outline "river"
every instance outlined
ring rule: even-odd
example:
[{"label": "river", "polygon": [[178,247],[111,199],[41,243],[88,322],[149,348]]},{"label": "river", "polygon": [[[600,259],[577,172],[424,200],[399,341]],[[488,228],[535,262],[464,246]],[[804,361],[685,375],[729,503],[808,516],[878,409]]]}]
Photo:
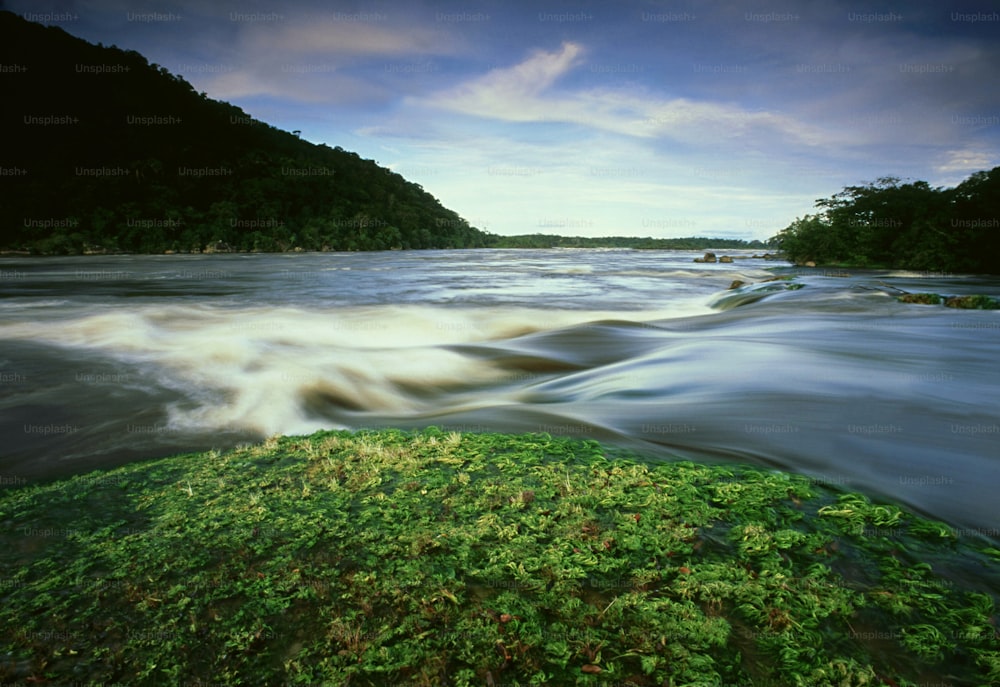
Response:
[{"label": "river", "polygon": [[[972,533],[997,538],[1000,471],[1000,311],[966,311],[896,302],[894,289],[1000,296],[1000,278],[898,272],[799,270],[794,291],[783,282],[758,283],[789,266],[753,258],[748,251],[715,251],[735,256],[733,264],[696,264],[690,251],[584,250],[473,250],[361,253],[0,258],[0,486],[16,486],[181,451],[220,449],[270,436],[334,428],[438,426],[457,431],[529,431],[594,438],[641,449],[654,457],[749,462],[800,472],[828,484],[891,498]],[[728,291],[734,278],[752,284]]]}]

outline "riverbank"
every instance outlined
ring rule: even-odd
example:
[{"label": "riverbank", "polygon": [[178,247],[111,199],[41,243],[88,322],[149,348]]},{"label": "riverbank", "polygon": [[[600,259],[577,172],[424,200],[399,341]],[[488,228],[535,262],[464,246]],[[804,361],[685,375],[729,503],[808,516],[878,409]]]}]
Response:
[{"label": "riverbank", "polygon": [[999,551],[979,537],[804,477],[758,468],[678,462],[657,463],[596,443],[540,435],[460,434],[431,428],[421,431],[322,432],[306,437],[273,438],[261,444],[150,461],[0,493],[1,677],[3,681],[247,684],[753,684],[985,684],[1000,681],[1000,646],[996,634]]}]

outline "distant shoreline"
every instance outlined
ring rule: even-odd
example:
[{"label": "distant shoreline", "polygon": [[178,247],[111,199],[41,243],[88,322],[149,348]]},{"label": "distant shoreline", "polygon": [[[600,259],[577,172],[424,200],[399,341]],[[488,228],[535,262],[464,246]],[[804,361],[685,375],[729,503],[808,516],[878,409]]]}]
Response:
[{"label": "distant shoreline", "polygon": [[[695,248],[679,247],[643,247],[610,245],[530,247],[526,246],[488,246],[457,248],[420,248],[365,250],[324,250],[296,249],[281,251],[264,251],[216,250],[195,252],[191,251],[137,252],[117,251],[111,252],[53,253],[34,253],[29,251],[9,250],[0,250],[0,257],[48,258],[55,257],[101,257],[124,256],[177,256],[200,255],[276,255],[299,254],[354,253],[377,253],[443,251],[515,250],[520,251],[543,250],[604,250],[611,249],[645,251],[679,251],[695,253],[708,250],[723,251],[757,251],[759,247],[721,247],[710,244]],[[771,257],[762,258],[774,261],[783,261],[787,259],[777,253],[765,253]]]}]

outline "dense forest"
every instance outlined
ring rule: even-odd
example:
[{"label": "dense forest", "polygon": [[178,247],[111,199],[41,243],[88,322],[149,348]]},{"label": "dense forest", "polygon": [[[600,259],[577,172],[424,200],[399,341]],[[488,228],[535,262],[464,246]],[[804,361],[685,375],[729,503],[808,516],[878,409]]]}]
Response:
[{"label": "dense forest", "polygon": [[867,267],[888,267],[926,271],[999,274],[1000,270],[1000,166],[988,171],[977,172],[954,188],[935,188],[923,181],[904,183],[897,177],[886,177],[858,186],[849,186],[831,197],[817,200],[818,213],[799,218],[769,241],[794,262]]},{"label": "dense forest", "polygon": [[223,250],[354,250],[473,247],[486,245],[491,238],[442,205],[422,187],[353,153],[308,142],[250,117],[241,109],[197,93],[190,83],[132,51],[90,44],[59,29],[28,22],[10,12],[0,12],[0,49],[3,143],[0,152],[0,249],[49,254]]},{"label": "dense forest", "polygon": [[672,250],[702,250],[710,248],[743,249],[765,248],[765,244],[760,241],[746,241],[739,239],[728,239],[697,237],[674,238],[626,237],[619,236],[594,238],[588,237],[572,237],[544,234],[530,234],[511,236],[491,236],[491,246],[499,248],[551,248],[555,247],[578,248],[626,248]]}]

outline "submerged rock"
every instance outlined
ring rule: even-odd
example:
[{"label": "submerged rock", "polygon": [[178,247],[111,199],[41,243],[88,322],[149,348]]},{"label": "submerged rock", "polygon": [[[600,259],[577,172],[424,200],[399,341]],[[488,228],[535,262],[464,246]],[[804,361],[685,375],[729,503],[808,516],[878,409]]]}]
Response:
[{"label": "submerged rock", "polygon": [[944,302],[945,307],[963,309],[1000,309],[1000,302],[984,295],[967,295],[965,296],[955,296],[947,298]]},{"label": "submerged rock", "polygon": [[960,309],[978,309],[989,310],[1000,309],[1000,302],[986,295],[943,296],[933,293],[903,293],[896,298],[899,302],[915,304],[932,305],[939,305],[943,303],[946,307]]},{"label": "submerged rock", "polygon": [[210,254],[213,253],[228,253],[235,252],[233,248],[227,243],[223,241],[215,241],[215,242],[207,244],[201,252]]},{"label": "submerged rock", "polygon": [[905,303],[932,305],[937,305],[943,302],[940,295],[932,293],[905,293],[897,298],[898,301]]},{"label": "submerged rock", "polygon": [[721,256],[718,261],[720,263],[733,263],[734,261],[732,257],[730,256]]},{"label": "submerged rock", "polygon": [[729,287],[729,290],[737,289],[747,283],[741,280],[733,280]]}]

